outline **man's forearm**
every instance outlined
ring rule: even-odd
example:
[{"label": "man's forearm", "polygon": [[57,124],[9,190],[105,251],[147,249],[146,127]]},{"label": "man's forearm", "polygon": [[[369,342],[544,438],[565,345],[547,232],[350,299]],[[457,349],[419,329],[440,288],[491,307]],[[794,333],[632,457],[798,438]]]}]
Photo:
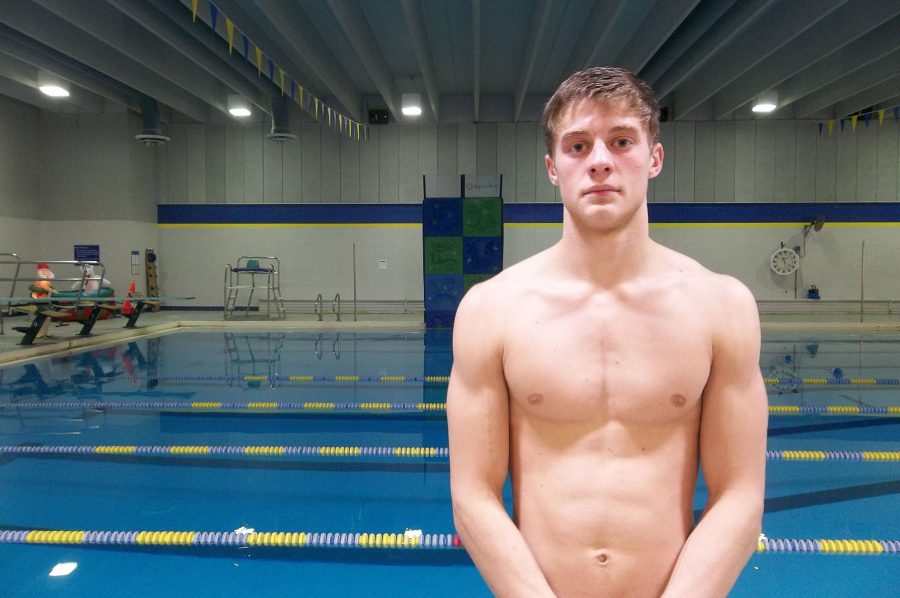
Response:
[{"label": "man's forearm", "polygon": [[467,551],[494,595],[498,597],[554,597],[553,592],[524,539],[502,505],[494,499],[475,501],[454,501],[454,521]]},{"label": "man's forearm", "polygon": [[719,598],[727,595],[752,554],[760,532],[761,505],[736,493],[731,497],[724,496],[710,506],[686,542],[679,556],[663,597],[674,598],[683,596]]}]

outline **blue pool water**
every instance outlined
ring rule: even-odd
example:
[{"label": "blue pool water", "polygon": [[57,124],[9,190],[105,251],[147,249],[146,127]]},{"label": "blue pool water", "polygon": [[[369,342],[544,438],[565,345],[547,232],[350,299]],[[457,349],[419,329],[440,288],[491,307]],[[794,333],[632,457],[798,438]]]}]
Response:
[{"label": "blue pool water", "polygon": [[[451,360],[449,337],[446,333],[292,333],[196,332],[171,334],[0,369],[0,445],[10,447],[186,446],[239,447],[447,447],[444,411],[417,407],[444,403]],[[452,535],[447,457],[275,455],[253,457],[223,450],[213,455],[124,454],[46,454],[11,452],[0,454],[0,530],[232,531],[242,527],[268,532],[403,533],[407,528]],[[462,550],[101,545],[84,546],[0,543],[2,596],[264,596],[277,594],[323,596],[485,596],[490,594]],[[865,413],[865,409],[900,407],[900,337],[766,337],[761,362],[772,406],[787,408],[862,407],[862,414],[772,414],[768,449],[772,451],[900,451],[900,413]],[[900,461],[772,461],[768,465],[764,531],[770,538],[900,540]],[[900,583],[900,555],[768,554],[754,554],[732,596],[891,596]],[[54,564],[78,563],[71,575],[49,577]],[[698,509],[706,498],[702,485],[695,496]]]}]

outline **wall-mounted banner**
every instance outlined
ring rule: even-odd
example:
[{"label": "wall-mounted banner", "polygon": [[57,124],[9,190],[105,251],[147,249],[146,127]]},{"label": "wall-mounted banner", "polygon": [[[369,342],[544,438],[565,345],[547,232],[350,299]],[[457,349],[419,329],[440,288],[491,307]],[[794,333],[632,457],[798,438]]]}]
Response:
[{"label": "wall-mounted banner", "polygon": [[100,261],[100,245],[74,245],[74,260],[79,261]]},{"label": "wall-mounted banner", "polygon": [[464,187],[465,197],[502,197],[502,175],[485,175],[475,176],[467,175],[465,179],[465,185]]}]

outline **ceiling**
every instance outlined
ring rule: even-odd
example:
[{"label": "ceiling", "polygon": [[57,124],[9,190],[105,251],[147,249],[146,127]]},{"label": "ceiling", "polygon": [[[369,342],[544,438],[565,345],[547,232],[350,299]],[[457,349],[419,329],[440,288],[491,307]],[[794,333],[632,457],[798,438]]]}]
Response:
[{"label": "ceiling", "polygon": [[[0,11],[0,94],[51,112],[103,113],[124,108],[144,113],[158,105],[164,123],[225,121],[229,94],[246,97],[263,114],[277,111],[269,100],[281,101],[281,88],[269,78],[269,59],[277,82],[283,68],[287,82],[295,81],[293,112],[299,113],[299,88],[304,88],[304,106],[310,113],[313,100],[354,121],[368,122],[370,109],[387,108],[393,121],[413,122],[399,113],[401,93],[420,92],[424,110],[419,122],[537,121],[543,103],[563,78],[573,71],[592,65],[612,64],[627,67],[652,84],[672,120],[751,119],[750,102],[767,89],[778,90],[780,107],[768,118],[828,119],[900,105],[900,1],[882,0],[214,0],[219,13],[214,34],[209,0],[199,0],[197,22],[192,21],[192,0],[5,0]],[[36,90],[37,74],[42,68],[71,82],[71,97],[51,101]],[[226,17],[234,26],[234,51],[228,54]],[[263,52],[259,73],[254,52],[257,47]],[[244,56],[244,35],[249,40],[247,60]]]}]

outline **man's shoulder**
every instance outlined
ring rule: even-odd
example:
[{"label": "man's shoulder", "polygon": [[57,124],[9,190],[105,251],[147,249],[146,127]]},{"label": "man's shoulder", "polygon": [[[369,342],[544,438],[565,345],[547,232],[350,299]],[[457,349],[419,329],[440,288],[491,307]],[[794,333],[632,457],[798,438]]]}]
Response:
[{"label": "man's shoulder", "polygon": [[541,278],[540,274],[544,269],[541,265],[544,261],[544,257],[539,253],[506,268],[492,277],[473,286],[465,294],[460,305],[460,311],[465,315],[478,311],[482,316],[495,317],[500,314],[507,313],[516,306],[521,298],[529,294]]},{"label": "man's shoulder", "polygon": [[691,258],[668,248],[669,253],[666,260],[669,273],[675,276],[670,277],[682,297],[696,306],[705,306],[712,312],[722,309],[726,310],[738,308],[755,308],[755,299],[746,285],[733,276],[713,271]]}]

